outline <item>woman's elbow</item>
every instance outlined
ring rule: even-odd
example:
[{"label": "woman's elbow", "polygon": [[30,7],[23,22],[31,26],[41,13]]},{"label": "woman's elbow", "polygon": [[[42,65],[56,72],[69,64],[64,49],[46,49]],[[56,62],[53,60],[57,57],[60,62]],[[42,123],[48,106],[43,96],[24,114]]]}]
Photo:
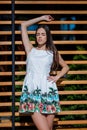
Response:
[{"label": "woman's elbow", "polygon": [[66,66],[66,72],[70,71],[69,70],[69,66],[67,64]]}]

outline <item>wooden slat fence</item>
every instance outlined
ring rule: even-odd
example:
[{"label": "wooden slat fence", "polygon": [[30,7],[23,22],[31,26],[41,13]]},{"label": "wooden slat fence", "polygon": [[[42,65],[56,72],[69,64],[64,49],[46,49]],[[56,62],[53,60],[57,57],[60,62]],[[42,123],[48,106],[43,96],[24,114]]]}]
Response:
[{"label": "wooden slat fence", "polygon": [[[60,102],[62,110],[61,112],[57,114],[54,120],[54,129],[57,130],[87,130],[87,78],[87,35],[87,0],[51,0],[15,0],[15,125],[16,129],[24,128],[33,129],[34,125],[31,119],[31,118],[26,115],[20,115],[18,111],[19,103],[19,98],[21,94],[21,90],[23,82],[23,79],[25,75],[26,64],[25,60],[26,58],[23,45],[22,45],[20,25],[24,20],[27,20],[45,14],[51,14],[54,18],[55,16],[55,21],[49,22],[48,23],[44,22],[40,22],[39,24],[47,24],[50,26],[51,32],[53,36],[54,43],[58,49],[59,52],[63,57],[65,61],[70,67],[70,69],[66,77],[61,78],[61,80],[57,83],[59,91],[60,98]],[[11,12],[12,14],[11,7],[11,0],[0,0],[0,129],[12,128],[12,119],[11,121],[12,113],[12,55],[12,43],[11,41],[12,31]],[[28,30],[28,35],[29,33],[30,38],[34,37],[35,30]],[[32,38],[32,44],[34,44],[34,40]],[[23,118],[25,117],[27,118],[24,122]],[[66,29],[62,27],[67,27]],[[60,71],[59,69],[58,72]]]}]

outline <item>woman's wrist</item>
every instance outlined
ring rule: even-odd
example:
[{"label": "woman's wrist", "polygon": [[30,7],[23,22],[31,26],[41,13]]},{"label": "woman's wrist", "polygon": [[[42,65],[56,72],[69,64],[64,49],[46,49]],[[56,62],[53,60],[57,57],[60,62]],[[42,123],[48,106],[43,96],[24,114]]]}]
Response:
[{"label": "woman's wrist", "polygon": [[58,81],[60,79],[59,75],[56,75]]},{"label": "woman's wrist", "polygon": [[45,20],[44,14],[43,16],[40,16],[40,21]]}]

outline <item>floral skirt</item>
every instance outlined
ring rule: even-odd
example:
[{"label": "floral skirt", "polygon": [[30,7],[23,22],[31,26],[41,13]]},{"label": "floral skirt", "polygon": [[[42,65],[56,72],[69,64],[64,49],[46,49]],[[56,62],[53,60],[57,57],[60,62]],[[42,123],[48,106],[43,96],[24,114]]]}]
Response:
[{"label": "floral skirt", "polygon": [[36,89],[31,93],[28,92],[27,86],[24,86],[25,89],[24,90],[22,93],[20,100],[19,113],[28,113],[39,112],[45,114],[49,114],[56,113],[60,112],[61,108],[60,109],[59,98],[58,91],[50,87],[49,90],[49,92],[48,93],[44,92],[46,93],[41,93],[41,90],[38,88]]}]

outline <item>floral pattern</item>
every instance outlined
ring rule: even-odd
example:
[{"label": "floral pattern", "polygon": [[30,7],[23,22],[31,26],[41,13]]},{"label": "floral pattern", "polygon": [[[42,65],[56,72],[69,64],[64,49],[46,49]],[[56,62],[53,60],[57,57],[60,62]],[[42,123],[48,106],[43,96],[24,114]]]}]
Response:
[{"label": "floral pattern", "polygon": [[24,91],[23,91],[20,99],[20,103],[19,112],[22,113],[37,112],[38,112],[46,114],[47,112],[47,114],[60,112],[60,106],[59,102],[58,91],[57,89],[53,89],[52,87],[49,88],[49,92],[47,94],[46,92],[42,94],[41,91],[42,90],[37,87],[37,89],[36,89],[31,93],[28,92],[28,87],[26,86],[24,86]]}]

